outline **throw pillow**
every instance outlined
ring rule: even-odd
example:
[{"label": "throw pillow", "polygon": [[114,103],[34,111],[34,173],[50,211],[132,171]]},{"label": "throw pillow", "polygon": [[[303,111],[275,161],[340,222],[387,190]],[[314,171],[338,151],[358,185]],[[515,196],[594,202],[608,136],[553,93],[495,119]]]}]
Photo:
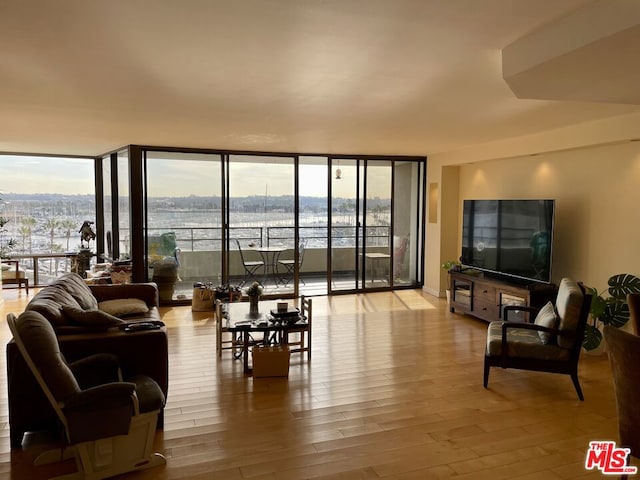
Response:
[{"label": "throw pillow", "polygon": [[[535,324],[549,328],[557,328],[559,323],[559,318],[552,303],[549,302],[541,308],[534,321]],[[552,335],[547,332],[538,331],[538,334],[542,343],[546,345],[551,341]]]},{"label": "throw pillow", "polygon": [[143,300],[135,298],[126,298],[124,299],[118,299],[105,301],[98,303],[98,308],[103,311],[120,318],[128,315],[148,313],[149,309],[147,305]]},{"label": "throw pillow", "polygon": [[72,306],[63,306],[63,314],[72,322],[84,326],[99,328],[107,328],[126,323],[122,320],[110,314],[97,309],[84,309]]}]

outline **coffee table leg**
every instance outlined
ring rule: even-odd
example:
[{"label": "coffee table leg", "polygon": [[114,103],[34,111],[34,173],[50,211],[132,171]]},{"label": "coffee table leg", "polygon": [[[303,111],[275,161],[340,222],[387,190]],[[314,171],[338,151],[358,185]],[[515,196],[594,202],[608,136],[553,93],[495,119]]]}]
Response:
[{"label": "coffee table leg", "polygon": [[248,331],[244,331],[243,334],[243,350],[244,360],[243,358],[244,366],[244,372],[246,373],[250,373],[248,357],[249,357],[249,340],[250,336]]}]

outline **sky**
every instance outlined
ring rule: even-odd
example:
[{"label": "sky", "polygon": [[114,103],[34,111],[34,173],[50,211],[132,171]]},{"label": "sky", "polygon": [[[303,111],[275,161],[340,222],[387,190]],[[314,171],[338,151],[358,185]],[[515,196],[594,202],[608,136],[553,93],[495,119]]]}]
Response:
[{"label": "sky", "polygon": [[[0,155],[0,193],[21,193],[26,194],[41,193],[94,194],[93,163],[92,159]],[[203,196],[220,195],[220,161],[211,162],[211,158],[220,159],[218,155],[190,154],[186,160],[186,154],[151,152],[148,161],[148,196]],[[291,158],[281,159],[275,157],[233,156],[230,168],[230,195],[237,197],[256,195],[293,195],[293,164]],[[300,195],[326,197],[327,188],[326,175],[326,158],[301,158],[300,175]],[[334,166],[334,172],[339,167],[343,177],[337,181],[332,173],[333,196],[351,198],[355,196],[355,167],[344,160]],[[368,195],[389,198],[389,168],[369,168]]]},{"label": "sky", "polygon": [[67,158],[63,159],[51,157],[37,157],[2,155],[0,159],[0,193],[20,193],[24,194],[43,193],[93,194],[95,190],[94,185],[94,165],[92,160]]}]

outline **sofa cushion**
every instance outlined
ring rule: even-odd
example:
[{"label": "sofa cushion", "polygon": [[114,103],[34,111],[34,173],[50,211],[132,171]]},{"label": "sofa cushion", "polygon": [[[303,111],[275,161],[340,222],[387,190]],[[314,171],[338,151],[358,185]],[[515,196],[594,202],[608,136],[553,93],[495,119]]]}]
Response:
[{"label": "sofa cushion", "polygon": [[52,287],[60,288],[71,295],[83,309],[97,309],[98,303],[88,286],[80,275],[73,273],[68,273],[51,283]]},{"label": "sofa cushion", "polygon": [[55,327],[66,325],[70,322],[63,311],[63,305],[72,306],[77,308],[81,308],[79,304],[72,295],[60,288],[49,286],[39,291],[25,307],[25,311],[35,311],[41,314]]},{"label": "sofa cushion", "polygon": [[571,348],[575,342],[576,331],[579,320],[584,297],[579,285],[574,281],[564,277],[561,281],[556,302],[556,310],[560,321],[558,329],[560,330],[557,339],[558,345],[565,348]]},{"label": "sofa cushion", "polygon": [[[567,360],[570,354],[570,350],[550,344],[546,345],[543,344],[537,332],[533,330],[513,328],[507,329],[507,356],[547,360]],[[502,353],[502,321],[494,321],[489,324],[487,339],[487,352],[489,356],[500,356]]]},{"label": "sofa cushion", "polygon": [[84,310],[84,309],[71,306],[63,306],[63,313],[69,318],[71,322],[80,325],[100,329],[106,329],[110,327],[117,326],[126,323],[122,320],[106,312],[96,309],[92,309]]},{"label": "sofa cushion", "polygon": [[[559,321],[554,305],[550,301],[541,308],[534,321],[535,324],[545,327],[555,329],[557,328]],[[541,341],[545,346],[552,340],[552,334],[547,332],[537,331]]]},{"label": "sofa cushion", "polygon": [[149,308],[143,300],[135,298],[124,298],[122,299],[118,299],[103,301],[98,304],[98,308],[103,311],[120,318],[130,315],[136,315],[148,313]]}]

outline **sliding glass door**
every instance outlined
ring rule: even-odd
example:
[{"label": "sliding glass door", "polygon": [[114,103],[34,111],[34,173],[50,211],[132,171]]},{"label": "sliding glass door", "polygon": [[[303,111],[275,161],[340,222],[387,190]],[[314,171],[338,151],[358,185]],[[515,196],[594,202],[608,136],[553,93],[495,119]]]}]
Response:
[{"label": "sliding glass door", "polygon": [[[136,149],[130,149],[134,165],[143,164],[143,213],[130,214],[124,206],[138,203],[135,189],[131,192],[132,202],[121,188],[130,178],[134,187],[138,185],[137,174],[128,172],[120,155],[103,158],[103,174],[109,176],[109,164],[116,172],[119,198],[108,201],[109,181],[104,179],[105,210],[113,206],[114,251],[119,258],[127,258],[132,243],[134,274],[163,285],[163,303],[191,299],[194,283],[229,284],[246,289],[250,283],[260,282],[267,297],[276,298],[417,286],[421,283],[420,250],[422,246],[421,205],[424,163],[417,159],[334,157],[318,155],[294,155],[259,153],[157,151],[138,147],[142,153],[139,161]],[[143,241],[140,235],[130,236],[122,224],[131,222],[136,231],[144,231]]]},{"label": "sliding glass door", "polygon": [[229,155],[228,168],[228,201],[227,234],[228,278],[231,283],[245,287],[254,282],[258,282],[263,286],[264,295],[285,295],[294,293],[294,281],[293,272],[297,234],[296,230],[295,197],[295,162],[293,157],[249,155]]},{"label": "sliding glass door", "polygon": [[148,278],[158,284],[162,301],[191,299],[193,284],[197,282],[219,285],[223,281],[222,270],[222,197],[221,156],[214,154],[167,152],[146,152],[146,251]]},{"label": "sliding glass door", "polygon": [[351,291],[360,288],[359,264],[358,259],[362,243],[362,220],[360,200],[360,187],[361,167],[358,160],[350,159],[333,159],[332,164],[330,222],[330,252],[331,278],[330,291]]},{"label": "sliding glass door", "polygon": [[299,253],[297,265],[298,269],[298,293],[306,295],[322,295],[327,293],[328,270],[327,262],[329,222],[328,197],[328,158],[320,156],[305,156],[299,158],[298,166],[299,204]]},{"label": "sliding glass door", "polygon": [[412,243],[418,245],[418,207],[408,204],[411,200],[417,203],[415,171],[411,162],[396,163],[390,160],[333,158],[332,163],[333,174],[331,182],[331,280],[330,291],[361,291],[390,288],[394,286],[407,285],[417,281],[417,254],[410,251]]},{"label": "sliding glass door", "polygon": [[394,163],[393,186],[393,259],[393,286],[408,286],[417,284],[419,276],[419,254],[422,249],[422,240],[423,224],[422,220],[423,205],[420,201],[422,189],[422,177],[421,173],[423,165],[417,162],[397,161]]},{"label": "sliding glass door", "polygon": [[391,216],[392,190],[392,163],[387,161],[375,161],[369,160],[364,163],[366,165],[363,189],[364,204],[363,227],[363,247],[359,258],[363,259],[362,271],[363,275],[362,286],[366,289],[392,286],[391,270],[392,256]]}]

